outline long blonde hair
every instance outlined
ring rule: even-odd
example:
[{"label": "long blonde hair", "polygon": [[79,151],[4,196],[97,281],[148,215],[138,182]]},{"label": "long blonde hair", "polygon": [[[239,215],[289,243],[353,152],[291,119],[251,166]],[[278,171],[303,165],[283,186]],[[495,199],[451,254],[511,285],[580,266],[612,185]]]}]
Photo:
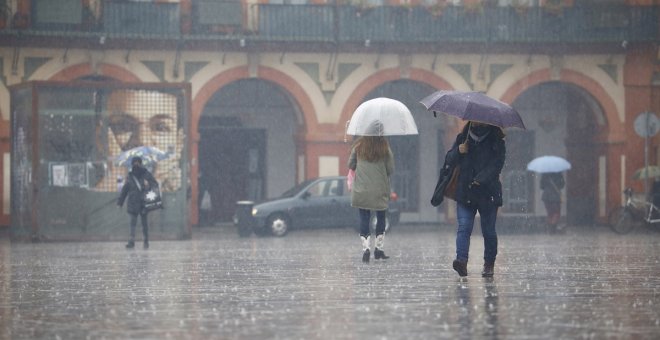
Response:
[{"label": "long blonde hair", "polygon": [[385,159],[389,154],[389,145],[385,137],[381,136],[361,136],[355,141],[354,148],[358,157],[359,158],[371,162],[379,161]]}]

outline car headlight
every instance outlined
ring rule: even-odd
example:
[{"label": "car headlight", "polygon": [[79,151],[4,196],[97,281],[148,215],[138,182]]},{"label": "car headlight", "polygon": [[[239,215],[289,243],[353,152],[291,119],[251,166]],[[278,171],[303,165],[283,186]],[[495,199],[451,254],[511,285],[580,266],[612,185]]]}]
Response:
[{"label": "car headlight", "polygon": [[252,216],[256,216],[258,212],[258,209],[257,208],[253,208],[252,211]]}]

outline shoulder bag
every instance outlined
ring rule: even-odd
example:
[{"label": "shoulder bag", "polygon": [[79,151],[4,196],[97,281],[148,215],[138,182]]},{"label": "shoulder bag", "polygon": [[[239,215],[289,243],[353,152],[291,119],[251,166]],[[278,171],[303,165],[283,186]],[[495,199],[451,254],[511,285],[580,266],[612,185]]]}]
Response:
[{"label": "shoulder bag", "polygon": [[143,186],[139,182],[136,177],[132,176],[139,190],[141,191],[144,210],[148,212],[155,210],[164,208],[162,200],[160,191],[158,187],[153,188],[149,188],[148,190],[143,189]]}]

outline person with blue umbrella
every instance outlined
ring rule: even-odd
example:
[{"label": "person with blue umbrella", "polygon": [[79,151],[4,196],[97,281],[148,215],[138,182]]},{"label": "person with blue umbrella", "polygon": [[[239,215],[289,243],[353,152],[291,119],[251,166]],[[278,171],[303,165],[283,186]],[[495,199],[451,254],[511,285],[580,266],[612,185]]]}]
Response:
[{"label": "person with blue umbrella", "polygon": [[561,191],[565,185],[563,174],[560,172],[550,172],[541,174],[540,187],[542,191],[542,195],[541,198],[545,206],[547,217],[546,221],[549,234],[563,232],[565,228],[559,225],[559,222],[561,214]]},{"label": "person with blue umbrella", "polygon": [[559,224],[561,213],[562,196],[561,192],[565,185],[565,181],[562,172],[571,169],[571,164],[563,158],[556,156],[547,155],[538,157],[529,162],[526,169],[541,174],[540,187],[542,191],[541,201],[543,201],[547,214],[546,222],[549,233],[564,232],[564,226]]}]

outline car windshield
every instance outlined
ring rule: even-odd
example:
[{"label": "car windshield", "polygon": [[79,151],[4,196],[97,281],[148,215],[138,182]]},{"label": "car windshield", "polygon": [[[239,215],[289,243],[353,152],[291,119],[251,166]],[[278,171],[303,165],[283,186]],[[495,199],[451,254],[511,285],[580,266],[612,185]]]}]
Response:
[{"label": "car windshield", "polygon": [[315,179],[311,179],[303,182],[299,184],[284,192],[281,196],[281,198],[289,198],[294,196],[302,190],[311,183]]}]

